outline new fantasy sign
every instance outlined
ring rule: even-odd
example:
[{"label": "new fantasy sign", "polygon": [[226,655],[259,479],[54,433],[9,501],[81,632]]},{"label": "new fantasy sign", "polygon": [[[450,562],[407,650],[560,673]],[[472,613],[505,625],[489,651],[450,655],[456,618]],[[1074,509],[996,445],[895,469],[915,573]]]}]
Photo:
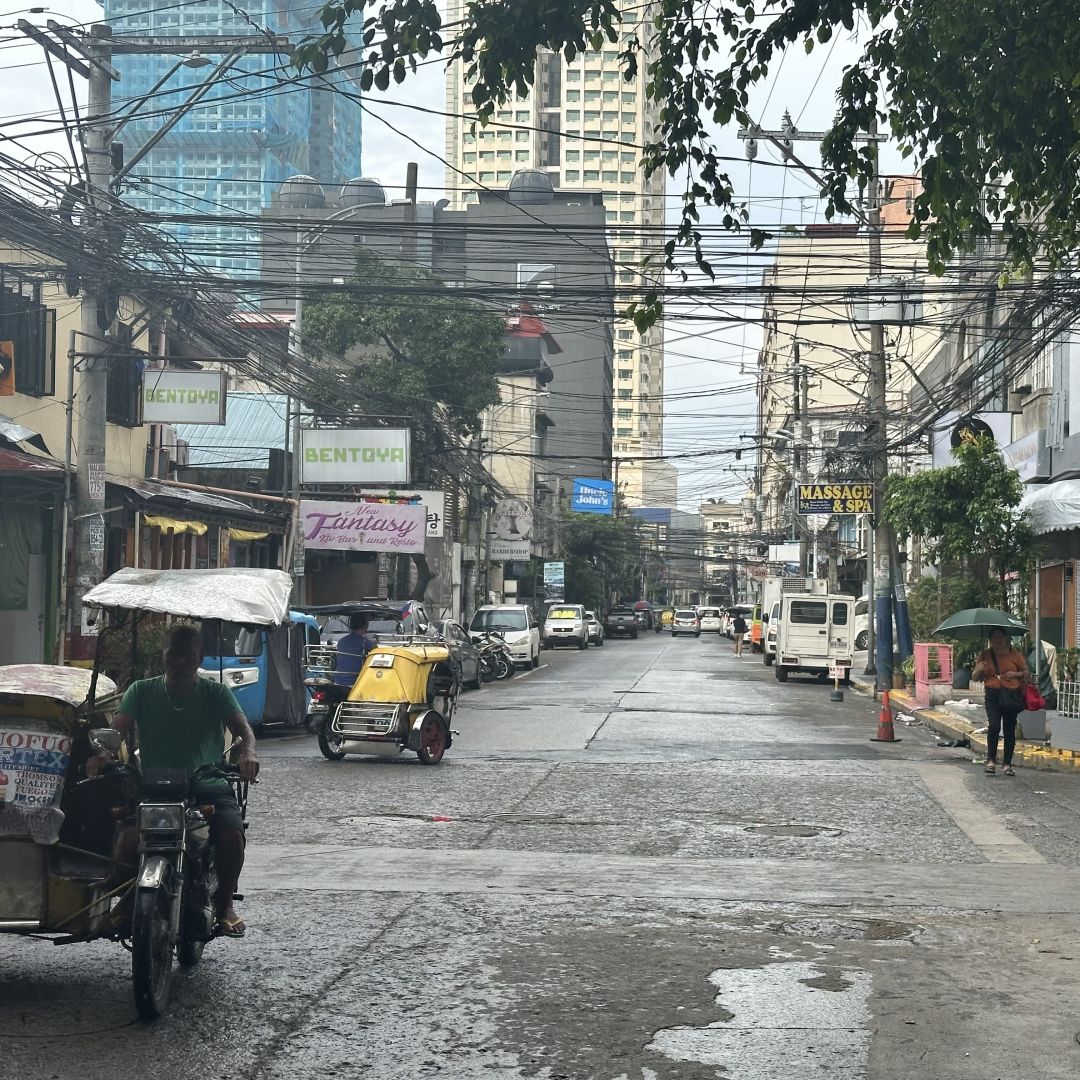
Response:
[{"label": "new fantasy sign", "polygon": [[410,464],[410,433],[408,429],[342,429],[309,428],[301,430],[301,483],[308,485],[331,484],[393,484],[408,483]]},{"label": "new fantasy sign", "polygon": [[424,552],[428,513],[423,503],[407,504],[390,503],[300,500],[299,523],[304,550],[375,551],[391,553],[420,554]]},{"label": "new fantasy sign", "polygon": [[614,513],[614,482],[602,479],[574,478],[570,508],[574,512],[610,515]]},{"label": "new fantasy sign", "polygon": [[421,504],[426,508],[427,522],[427,536],[440,539],[444,534],[445,508],[445,493],[441,490],[416,490],[407,488],[391,489],[364,490],[359,497],[362,502],[390,503],[395,504]]},{"label": "new fantasy sign", "polygon": [[801,515],[836,514],[858,515],[873,514],[874,487],[872,483],[860,481],[843,481],[831,483],[800,484],[798,488],[797,513]]},{"label": "new fantasy sign", "polygon": [[144,373],[142,392],[142,418],[145,423],[224,425],[226,415],[226,374],[220,371],[151,370]]}]

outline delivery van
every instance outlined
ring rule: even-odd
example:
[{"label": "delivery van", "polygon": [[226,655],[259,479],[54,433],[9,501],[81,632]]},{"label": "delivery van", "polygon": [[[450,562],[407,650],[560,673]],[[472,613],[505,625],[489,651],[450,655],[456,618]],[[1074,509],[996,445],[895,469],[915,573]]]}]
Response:
[{"label": "delivery van", "polygon": [[826,680],[831,670],[838,669],[843,673],[839,676],[846,685],[849,681],[854,649],[854,598],[848,595],[836,594],[784,594],[780,596],[775,628],[776,638],[775,673],[778,681],[786,682],[791,673],[805,672]]}]

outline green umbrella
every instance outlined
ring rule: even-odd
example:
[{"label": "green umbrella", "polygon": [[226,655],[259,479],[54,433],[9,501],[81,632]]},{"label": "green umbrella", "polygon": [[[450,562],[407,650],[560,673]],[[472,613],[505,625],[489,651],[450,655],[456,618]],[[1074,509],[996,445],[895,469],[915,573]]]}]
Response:
[{"label": "green umbrella", "polygon": [[1012,636],[1026,633],[1028,629],[1027,625],[1007,612],[996,609],[980,607],[962,610],[950,616],[934,629],[933,635],[944,634],[956,637],[986,637],[993,628],[1000,627]]}]

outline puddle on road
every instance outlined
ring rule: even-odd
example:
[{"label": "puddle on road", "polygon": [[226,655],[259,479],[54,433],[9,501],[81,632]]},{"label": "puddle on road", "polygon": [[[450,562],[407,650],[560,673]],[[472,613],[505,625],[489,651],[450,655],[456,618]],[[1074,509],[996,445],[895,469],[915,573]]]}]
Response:
[{"label": "puddle on road", "polygon": [[835,837],[842,835],[843,830],[832,827],[795,823],[780,823],[774,824],[761,823],[747,826],[746,831],[769,836],[792,837],[802,837],[807,838],[822,835]]},{"label": "puddle on road", "polygon": [[674,1061],[696,1063],[723,1069],[723,1075],[731,1080],[787,1080],[820,1076],[829,1080],[854,1080],[865,1076],[870,1038],[868,1001],[871,989],[871,975],[855,970],[826,971],[813,962],[783,962],[756,969],[718,969],[708,977],[717,990],[715,1002],[729,1017],[702,1027],[674,1027],[659,1030],[647,1048]]}]

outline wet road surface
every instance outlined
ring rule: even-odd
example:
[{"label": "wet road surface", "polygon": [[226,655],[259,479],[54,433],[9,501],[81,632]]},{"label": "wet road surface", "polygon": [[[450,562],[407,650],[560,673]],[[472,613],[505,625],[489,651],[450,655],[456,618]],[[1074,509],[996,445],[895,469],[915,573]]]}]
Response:
[{"label": "wet road surface", "polygon": [[649,635],[587,651],[547,653],[541,670],[464,696],[455,724],[461,733],[440,768],[424,769],[414,760],[325,762],[309,736],[270,736],[262,742],[263,780],[252,798],[244,941],[211,943],[198,969],[178,974],[169,1014],[152,1026],[134,1018],[126,953],[109,942],[66,947],[0,937],[0,1077],[86,1079],[147,1074],[187,1080],[339,1077],[578,1080],[880,1078],[1072,1078],[1080,1065],[1080,947],[1079,780],[1043,773],[985,777],[962,750],[940,749],[924,729],[898,726],[901,744],[874,744],[875,706],[850,690],[842,704],[829,703],[829,687],[805,679],[779,685],[758,658],[734,659],[728,642]]}]

